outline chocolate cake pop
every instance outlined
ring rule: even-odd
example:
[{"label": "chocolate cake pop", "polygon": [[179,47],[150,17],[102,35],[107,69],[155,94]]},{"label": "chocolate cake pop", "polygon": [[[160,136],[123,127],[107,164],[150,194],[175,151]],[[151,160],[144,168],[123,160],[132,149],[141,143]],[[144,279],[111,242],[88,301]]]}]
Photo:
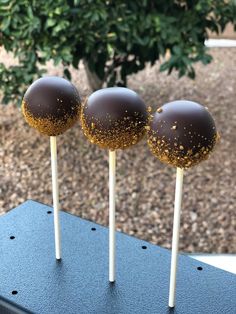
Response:
[{"label": "chocolate cake pop", "polygon": [[171,165],[177,167],[174,214],[172,244],[171,267],[170,275],[169,298],[169,307],[175,307],[176,276],[178,257],[178,250],[182,193],[184,168],[188,168],[193,166],[208,158],[214,147],[218,138],[218,134],[216,128],[213,118],[205,107],[195,102],[183,100],[168,103],[159,108],[150,121],[150,125],[148,133],[148,143],[153,154],[163,162]]},{"label": "chocolate cake pop", "polygon": [[22,112],[27,123],[31,126],[35,128],[41,133],[50,136],[51,157],[52,179],[53,204],[54,212],[55,247],[56,259],[61,260],[60,228],[59,215],[59,197],[58,180],[57,157],[57,147],[56,136],[63,133],[72,126],[79,118],[81,106],[80,98],[77,90],[70,82],[60,77],[48,76],[49,77],[44,77],[37,80],[30,86],[23,97],[22,106]]},{"label": "chocolate cake pop", "polygon": [[22,104],[22,112],[28,124],[36,129],[41,133],[50,136],[56,136],[63,133],[68,129],[74,125],[79,118],[81,105],[80,97],[75,87],[67,80],[59,77],[49,76],[48,77],[44,77],[37,80],[28,88],[24,96]]},{"label": "chocolate cake pop", "polygon": [[194,166],[203,160],[207,159],[215,144],[218,136],[213,118],[205,107],[195,102],[183,100],[168,103],[157,109],[150,124],[150,129],[148,132],[148,143],[153,154],[160,159],[160,161],[167,163],[176,167],[187,168]]},{"label": "chocolate cake pop", "polygon": [[96,144],[102,148],[106,148],[112,150],[129,148],[128,147],[137,143],[145,134],[145,126],[147,125],[148,119],[147,109],[142,99],[133,91],[129,89],[120,87],[113,87],[99,90],[93,93],[88,99],[86,104],[82,108],[82,116],[81,114],[82,127],[85,135],[92,143]]},{"label": "chocolate cake pop", "polygon": [[85,136],[93,143],[103,148],[109,149],[109,281],[114,283],[115,279],[115,195],[116,160],[116,149],[125,149],[135,144],[144,136],[148,121],[148,114],[146,106],[138,94],[131,90],[126,88],[116,87],[99,90],[93,93],[82,108],[81,116],[82,126]]}]

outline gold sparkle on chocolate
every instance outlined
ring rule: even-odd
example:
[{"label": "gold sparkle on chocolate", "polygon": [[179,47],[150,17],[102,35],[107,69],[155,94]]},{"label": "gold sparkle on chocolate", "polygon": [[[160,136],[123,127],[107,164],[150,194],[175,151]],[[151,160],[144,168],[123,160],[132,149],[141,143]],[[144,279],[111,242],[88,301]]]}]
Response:
[{"label": "gold sparkle on chocolate", "polygon": [[208,145],[201,147],[197,153],[194,153],[195,145],[190,149],[185,152],[179,147],[183,146],[178,143],[174,142],[174,146],[171,145],[170,142],[159,138],[157,132],[150,130],[148,133],[148,144],[153,154],[161,161],[176,167],[183,168],[188,168],[192,167],[196,165],[202,161],[207,159],[212,151],[215,145],[219,139],[219,135],[217,134],[210,140],[208,141]]},{"label": "gold sparkle on chocolate", "polygon": [[[91,128],[91,123],[89,123],[85,114],[85,111],[87,104],[83,104],[81,112],[81,123],[83,130],[84,134],[88,139],[92,143],[97,145],[102,148],[113,150],[121,149],[125,149],[133,145],[134,145],[142,139],[146,132],[146,127],[148,122],[146,118],[144,118],[142,114],[138,114],[132,119],[128,117],[121,118],[113,123],[110,128],[104,127],[103,121],[98,118],[90,117],[97,122],[94,129]],[[106,118],[110,123],[112,122],[111,117],[107,113]]]},{"label": "gold sparkle on chocolate", "polygon": [[22,113],[27,123],[32,127],[36,129],[42,134],[49,136],[55,136],[59,135],[63,133],[75,124],[78,120],[80,116],[80,105],[78,102],[78,107],[74,114],[73,115],[69,114],[65,114],[62,118],[56,118],[51,115],[49,115],[45,118],[39,118],[34,117],[28,109],[26,103],[23,99],[22,106]]},{"label": "gold sparkle on chocolate", "polygon": [[95,129],[95,123],[92,122],[91,124],[91,128],[94,129]]}]

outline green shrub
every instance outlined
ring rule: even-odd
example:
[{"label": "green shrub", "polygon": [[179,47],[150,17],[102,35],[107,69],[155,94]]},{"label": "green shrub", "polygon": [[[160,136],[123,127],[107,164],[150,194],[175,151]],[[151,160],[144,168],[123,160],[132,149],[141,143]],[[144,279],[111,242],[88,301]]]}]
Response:
[{"label": "green shrub", "polygon": [[235,1],[211,0],[138,0],[134,1],[108,0],[0,0],[0,46],[13,53],[18,60],[18,65],[5,68],[4,63],[0,63],[0,88],[4,95],[3,102],[18,101],[27,85],[46,70],[45,63],[49,60],[53,60],[55,65],[63,64],[65,77],[70,79],[69,64],[77,68],[80,61],[84,61],[93,89],[98,88],[104,83],[109,86],[114,85],[126,85],[127,76],[143,69],[148,62],[153,64],[170,49],[171,58],[161,65],[161,70],[170,73],[173,69],[177,69],[180,76],[187,75],[194,79],[194,73],[193,63],[200,61],[206,64],[212,60],[204,45],[204,41],[208,36],[206,31],[222,32],[229,21],[235,23]]}]

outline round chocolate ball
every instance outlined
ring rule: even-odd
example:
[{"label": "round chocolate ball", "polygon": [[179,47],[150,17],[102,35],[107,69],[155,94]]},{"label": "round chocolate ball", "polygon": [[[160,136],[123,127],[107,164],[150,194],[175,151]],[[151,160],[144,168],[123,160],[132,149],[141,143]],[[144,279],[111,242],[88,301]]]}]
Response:
[{"label": "round chocolate ball", "polygon": [[67,80],[59,77],[49,76],[38,79],[33,83],[27,90],[23,98],[22,105],[22,112],[28,124],[36,129],[41,133],[50,136],[56,136],[63,133],[75,124],[75,122],[79,119],[81,107],[81,100],[78,92],[74,85]]},{"label": "round chocolate ball", "polygon": [[150,127],[148,133],[148,143],[153,154],[163,162],[181,168],[189,168],[208,158],[209,155],[213,149],[218,137],[218,135],[214,121],[207,108],[195,102],[183,100],[179,100],[168,103],[157,109],[157,110],[150,122]]},{"label": "round chocolate ball", "polygon": [[96,144],[102,148],[105,148],[110,150],[123,149],[135,144],[142,138],[145,133],[148,120],[148,112],[145,104],[138,94],[127,88],[119,87],[103,88],[95,92],[89,97],[86,103],[82,106],[81,117],[82,127],[85,135],[91,142]]}]

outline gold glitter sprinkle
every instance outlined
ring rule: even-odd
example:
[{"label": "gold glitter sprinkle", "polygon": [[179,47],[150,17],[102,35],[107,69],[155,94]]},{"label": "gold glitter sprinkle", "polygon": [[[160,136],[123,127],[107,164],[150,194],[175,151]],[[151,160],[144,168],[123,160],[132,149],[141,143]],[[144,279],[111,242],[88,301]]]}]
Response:
[{"label": "gold glitter sprinkle", "polygon": [[81,105],[82,104],[78,103],[77,110],[73,114],[66,114],[62,117],[58,118],[56,118],[51,115],[49,115],[45,118],[38,118],[34,117],[28,109],[26,102],[23,99],[22,106],[22,113],[27,123],[32,127],[36,129],[41,133],[45,135],[51,136],[55,136],[59,135],[63,133],[75,124],[78,120],[80,116],[80,111]]},{"label": "gold glitter sprinkle", "polygon": [[108,114],[106,116],[106,122],[104,125],[104,116],[102,120],[101,118],[91,117],[95,123],[95,127],[93,130],[91,127],[91,120],[86,116],[85,112],[87,108],[87,103],[82,105],[81,114],[81,123],[83,130],[84,134],[90,142],[95,144],[102,148],[111,150],[124,149],[136,144],[136,143],[142,139],[146,132],[150,128],[147,124],[149,119],[145,117],[139,112],[132,117],[125,117],[118,119],[120,120],[113,121],[112,117]]},{"label": "gold glitter sprinkle", "polygon": [[157,109],[158,114],[159,113],[163,112],[163,109],[161,107]]},{"label": "gold glitter sprinkle", "polygon": [[148,112],[151,112],[152,111],[152,107],[150,106],[148,106],[147,109]]},{"label": "gold glitter sprinkle", "polygon": [[172,130],[176,130],[177,128],[176,124],[175,126],[174,124],[171,128]]},{"label": "gold glitter sprinkle", "polygon": [[[188,149],[186,153],[184,150],[184,147],[177,142],[166,141],[159,137],[156,131],[152,130],[148,132],[148,144],[153,154],[161,161],[176,167],[183,168],[189,168],[194,166],[204,160],[208,159],[209,155],[212,151],[217,141],[218,136],[216,133],[212,138],[212,139],[208,141],[208,145],[203,147],[199,143],[198,147],[195,145],[192,146],[192,149]],[[162,140],[161,145],[159,144]],[[155,141],[153,140],[155,137]]]},{"label": "gold glitter sprinkle", "polygon": [[146,131],[147,130],[150,130],[150,126],[145,126]]}]

